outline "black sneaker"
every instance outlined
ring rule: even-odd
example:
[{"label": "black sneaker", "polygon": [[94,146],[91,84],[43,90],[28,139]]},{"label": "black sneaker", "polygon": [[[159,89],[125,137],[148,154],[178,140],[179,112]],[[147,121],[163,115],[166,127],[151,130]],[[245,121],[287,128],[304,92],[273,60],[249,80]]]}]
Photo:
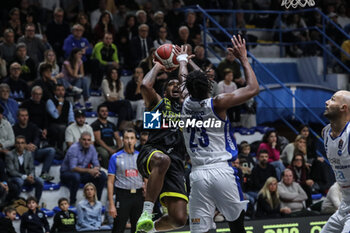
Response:
[{"label": "black sneaker", "polygon": [[39,177],[41,178],[45,181],[48,182],[53,180],[54,178],[55,177],[48,175],[50,174],[44,173]]}]

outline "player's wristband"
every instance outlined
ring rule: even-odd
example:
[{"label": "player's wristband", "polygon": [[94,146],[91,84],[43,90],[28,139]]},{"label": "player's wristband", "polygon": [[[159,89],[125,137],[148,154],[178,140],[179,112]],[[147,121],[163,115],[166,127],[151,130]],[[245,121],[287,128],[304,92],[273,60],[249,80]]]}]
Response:
[{"label": "player's wristband", "polygon": [[178,62],[184,61],[188,62],[188,54],[182,54],[178,55],[176,59],[177,59]]}]

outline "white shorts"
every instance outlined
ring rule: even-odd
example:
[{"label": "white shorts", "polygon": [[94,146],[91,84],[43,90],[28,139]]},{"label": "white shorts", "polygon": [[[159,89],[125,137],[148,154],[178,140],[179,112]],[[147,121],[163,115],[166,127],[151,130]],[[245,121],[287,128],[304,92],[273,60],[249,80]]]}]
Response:
[{"label": "white shorts", "polygon": [[191,191],[189,199],[189,204],[190,226],[191,232],[206,232],[217,227],[216,226],[213,220],[216,208],[222,213],[227,221],[234,221],[239,217],[242,211],[246,209],[248,201],[243,201],[243,194],[239,182],[239,178],[235,176],[235,170],[226,163],[219,163],[221,164],[206,165],[199,168],[194,166],[190,174]]},{"label": "white shorts", "polygon": [[349,201],[346,202],[342,201],[340,205],[338,210],[329,218],[327,222],[322,229],[321,233],[349,233],[350,231],[350,210]]}]

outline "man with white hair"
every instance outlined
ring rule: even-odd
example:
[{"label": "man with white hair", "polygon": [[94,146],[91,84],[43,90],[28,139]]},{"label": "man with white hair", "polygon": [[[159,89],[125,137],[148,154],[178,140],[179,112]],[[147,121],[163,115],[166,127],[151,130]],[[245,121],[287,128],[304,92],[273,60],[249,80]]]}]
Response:
[{"label": "man with white hair", "polygon": [[130,42],[131,63],[133,68],[137,66],[140,62],[140,61],[148,56],[149,56],[149,52],[152,47],[153,47],[153,43],[150,37],[149,36],[149,26],[146,24],[140,24],[138,28],[138,36],[135,36]]},{"label": "man with white hair", "polygon": [[87,56],[90,56],[92,52],[92,47],[87,39],[88,38],[83,37],[84,30],[83,26],[79,24],[75,24],[72,28],[72,34],[67,37],[64,41],[63,49],[65,53],[65,58],[67,58],[72,50],[74,48],[78,48],[82,49],[83,56],[82,59],[84,63],[87,59]]},{"label": "man with white hair", "polygon": [[1,84],[0,85],[0,104],[3,108],[4,110],[3,114],[8,121],[9,121],[11,125],[14,125],[16,122],[16,116],[18,108],[18,103],[13,99],[9,97],[10,95],[10,88],[8,85],[8,84],[3,83]]}]

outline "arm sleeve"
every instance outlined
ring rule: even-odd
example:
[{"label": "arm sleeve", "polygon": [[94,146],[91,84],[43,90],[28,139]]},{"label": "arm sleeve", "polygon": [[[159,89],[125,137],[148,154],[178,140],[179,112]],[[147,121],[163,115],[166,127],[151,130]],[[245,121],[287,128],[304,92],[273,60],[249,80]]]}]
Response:
[{"label": "arm sleeve", "polygon": [[70,37],[69,35],[64,41],[63,48],[64,52],[65,52],[64,56],[66,59],[69,55],[72,49]]},{"label": "arm sleeve", "polygon": [[8,153],[5,157],[5,162],[7,171],[10,177],[20,177],[23,175],[16,170],[12,160],[12,154],[13,152],[12,151]]},{"label": "arm sleeve", "polygon": [[35,178],[35,171],[34,160],[33,156],[34,157],[32,154],[32,152],[28,152],[29,154],[29,167],[30,175],[33,175]]},{"label": "arm sleeve", "polygon": [[76,167],[78,166],[78,155],[76,150],[73,149],[75,148],[70,147],[67,152],[66,157],[69,156],[69,166],[70,170],[71,170]]},{"label": "arm sleeve", "polygon": [[68,119],[68,123],[74,122],[74,115],[73,108],[71,103],[68,104],[70,105],[69,108]]},{"label": "arm sleeve", "polygon": [[106,97],[107,94],[111,94],[109,93],[111,92],[108,86],[108,83],[106,79],[103,79],[101,86],[103,96]]},{"label": "arm sleeve", "polygon": [[92,147],[92,151],[93,155],[92,160],[92,164],[96,167],[100,167],[100,164],[98,159],[98,155],[96,151],[95,147]]},{"label": "arm sleeve", "polygon": [[124,94],[124,86],[122,82],[121,83],[121,84],[119,92],[118,93],[120,101],[121,100],[125,99]]},{"label": "arm sleeve", "polygon": [[94,48],[93,50],[93,54],[94,58],[96,58],[101,64],[106,65],[107,65],[107,62],[102,59],[101,50],[103,47],[103,43],[97,43]]},{"label": "arm sleeve", "polygon": [[108,169],[108,174],[113,175],[117,174],[116,173],[116,155],[112,155],[112,157],[110,159]]},{"label": "arm sleeve", "polygon": [[14,144],[15,139],[13,130],[9,122],[8,121],[4,121],[6,125],[5,128],[6,132],[7,132],[6,136],[7,136],[4,140],[0,140],[1,145],[2,143],[3,148],[9,148],[13,146]]},{"label": "arm sleeve", "polygon": [[77,226],[78,224],[80,228],[83,228],[80,230],[85,230],[83,229],[88,228],[90,227],[84,220],[85,213],[83,211],[81,207],[82,206],[78,204],[76,209],[77,213]]},{"label": "arm sleeve", "polygon": [[72,131],[70,126],[69,125],[66,129],[65,134],[65,142],[74,142],[73,135]]},{"label": "arm sleeve", "polygon": [[113,61],[117,62],[118,64],[119,62],[118,53],[117,46],[114,44],[112,44],[112,46],[114,50],[114,52],[112,56]]},{"label": "arm sleeve", "polygon": [[46,108],[47,112],[51,115],[50,116],[54,118],[55,119],[57,119],[59,116],[59,114],[56,108],[56,107],[51,99],[49,99],[48,101],[47,99]]},{"label": "arm sleeve", "polygon": [[60,219],[59,220],[59,215],[57,212],[54,217],[53,224],[51,228],[50,233],[55,233]]}]

